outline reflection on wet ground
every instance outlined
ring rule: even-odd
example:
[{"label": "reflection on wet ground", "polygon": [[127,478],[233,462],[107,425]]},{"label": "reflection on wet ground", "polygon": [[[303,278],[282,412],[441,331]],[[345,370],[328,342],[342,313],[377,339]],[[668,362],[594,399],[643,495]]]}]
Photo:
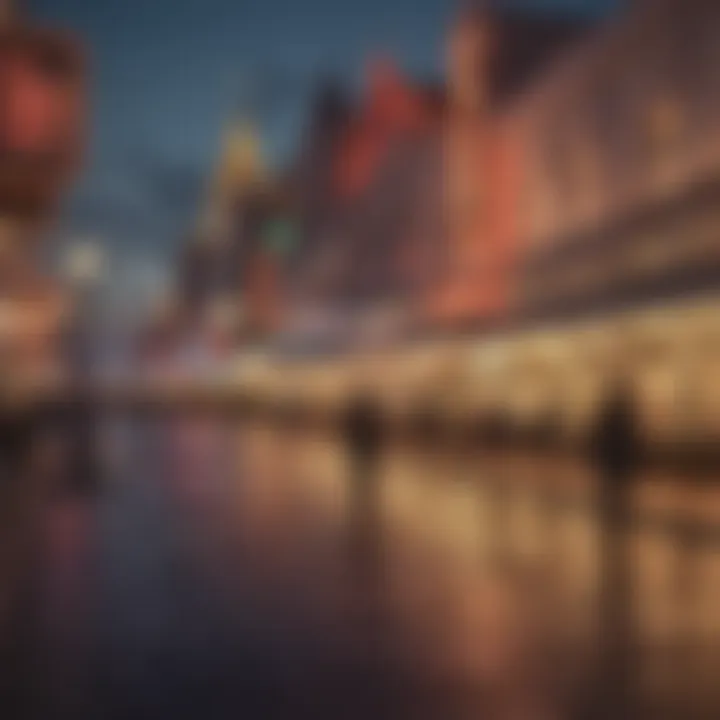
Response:
[{"label": "reflection on wet ground", "polygon": [[570,461],[504,455],[466,457],[394,447],[386,452],[375,476],[352,480],[342,447],[332,439],[199,417],[159,421],[108,420],[102,435],[104,470],[94,493],[66,486],[47,469],[3,488],[1,621],[8,717],[35,718],[440,718],[715,718],[719,716],[720,620],[720,490],[711,483],[656,476],[643,478],[631,495],[633,525],[624,532],[603,530],[594,511],[595,482],[588,470]]}]

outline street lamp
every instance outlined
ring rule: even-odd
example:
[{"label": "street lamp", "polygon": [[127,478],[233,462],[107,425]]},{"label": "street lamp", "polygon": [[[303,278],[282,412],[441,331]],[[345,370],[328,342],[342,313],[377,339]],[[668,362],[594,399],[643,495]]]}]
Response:
[{"label": "street lamp", "polygon": [[63,259],[62,273],[69,286],[72,297],[71,325],[70,332],[71,371],[76,380],[83,380],[91,373],[93,352],[92,345],[95,333],[94,296],[103,272],[104,258],[100,245],[92,241],[82,241],[70,247]]},{"label": "street lamp", "polygon": [[100,245],[93,241],[82,241],[70,247],[63,259],[63,273],[73,296],[73,309],[69,331],[69,366],[73,399],[72,406],[73,410],[68,427],[71,437],[72,452],[78,481],[82,483],[92,482],[97,470],[95,427],[97,423],[91,397],[88,393],[94,368],[95,350],[95,309],[94,295],[104,270],[104,256]]},{"label": "street lamp", "polygon": [[84,241],[70,247],[64,259],[63,266],[64,275],[70,284],[77,289],[96,285],[101,278],[104,268],[104,256],[100,245],[93,241]]}]

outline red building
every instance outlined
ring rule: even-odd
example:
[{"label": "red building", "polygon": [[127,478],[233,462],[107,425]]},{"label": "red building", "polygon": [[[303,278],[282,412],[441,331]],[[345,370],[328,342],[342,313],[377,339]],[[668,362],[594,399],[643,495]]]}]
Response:
[{"label": "red building", "polygon": [[439,163],[438,138],[442,115],[442,104],[437,93],[407,80],[389,60],[373,60],[368,66],[365,97],[339,143],[334,170],[334,188],[340,225],[334,235],[340,272],[334,276],[333,295],[352,306],[388,302],[406,302],[417,295],[419,285],[426,281],[425,272],[427,265],[423,257],[427,249],[436,244],[441,232],[438,178]]},{"label": "red building", "polygon": [[360,195],[370,186],[388,155],[402,142],[420,138],[437,130],[439,115],[431,98],[404,76],[390,59],[373,59],[369,64],[366,77],[366,94],[359,109],[351,121],[339,144],[337,161],[335,167],[336,187],[340,198],[351,199]]},{"label": "red building", "polygon": [[524,252],[519,227],[526,160],[526,136],[517,116],[516,106],[551,62],[591,29],[587,24],[510,11],[470,10],[460,14],[450,34],[446,61],[448,92],[443,127],[444,186],[447,260],[442,280],[429,296],[427,308],[432,324],[453,325],[457,323],[493,321],[515,311],[520,293],[520,260]]},{"label": "red building", "polygon": [[517,294],[517,227],[521,186],[521,137],[509,107],[531,80],[558,51],[580,35],[578,24],[543,20],[512,13],[491,17],[482,11],[461,13],[448,38],[446,89],[432,88],[407,77],[388,59],[373,59],[368,65],[364,92],[351,111],[334,143],[333,182],[327,190],[324,226],[315,227],[303,287],[312,291],[319,302],[356,311],[389,304],[402,307],[416,325],[451,326],[505,314],[513,308]]}]

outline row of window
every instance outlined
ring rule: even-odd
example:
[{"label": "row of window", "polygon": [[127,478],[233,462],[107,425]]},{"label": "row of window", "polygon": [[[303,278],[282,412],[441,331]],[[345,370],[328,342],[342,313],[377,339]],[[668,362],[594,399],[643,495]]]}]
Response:
[{"label": "row of window", "polygon": [[720,116],[720,3],[708,2],[678,6],[663,15],[638,16],[597,48],[599,52],[578,59],[586,64],[558,93],[539,98],[529,143],[532,148],[525,201],[530,221],[527,231],[533,237],[555,237],[574,223],[590,222],[636,195],[641,194],[685,166],[684,158],[702,145],[717,144],[715,127]]},{"label": "row of window", "polygon": [[690,215],[681,212],[671,220],[663,218],[648,228],[635,231],[621,242],[614,238],[613,247],[599,243],[581,256],[559,261],[555,264],[536,262],[526,270],[525,291],[528,304],[532,306],[564,299],[570,300],[606,292],[610,294],[620,285],[625,286],[698,268],[720,266],[720,206],[712,203]]}]

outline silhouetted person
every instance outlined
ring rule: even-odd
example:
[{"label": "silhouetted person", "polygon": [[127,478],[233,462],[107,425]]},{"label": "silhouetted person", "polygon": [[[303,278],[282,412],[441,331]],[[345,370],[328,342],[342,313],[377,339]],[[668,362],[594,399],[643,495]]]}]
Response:
[{"label": "silhouetted person", "polygon": [[0,462],[7,477],[13,480],[24,473],[29,461],[33,443],[35,425],[33,415],[28,409],[12,409],[4,408],[0,414]]},{"label": "silhouetted person", "polygon": [[372,397],[365,393],[359,393],[350,402],[345,415],[343,428],[348,457],[351,467],[354,482],[364,483],[372,480],[377,468],[377,463],[382,442],[382,422],[379,409]]},{"label": "silhouetted person", "polygon": [[593,461],[604,483],[610,486],[619,487],[625,486],[637,469],[640,462],[641,451],[638,433],[638,425],[632,389],[624,384],[615,387],[601,408],[593,435],[592,442]]},{"label": "silhouetted person", "polygon": [[598,488],[597,497],[601,536],[599,563],[600,577],[599,596],[600,679],[598,711],[601,717],[626,718],[632,717],[633,709],[632,695],[633,649],[632,600],[632,573],[628,556],[627,533],[630,523],[631,484],[641,462],[641,448],[637,416],[632,389],[629,385],[621,383],[615,386],[600,410],[592,439],[592,460],[597,472]]},{"label": "silhouetted person", "polygon": [[413,429],[414,439],[423,443],[437,439],[441,432],[441,426],[438,409],[431,400],[425,400],[419,404],[414,413],[413,422]]},{"label": "silhouetted person", "polygon": [[503,410],[498,410],[490,413],[486,418],[484,425],[484,439],[492,448],[504,448],[509,444],[513,436],[513,423],[511,418],[507,412]]},{"label": "silhouetted person", "polygon": [[64,437],[68,451],[70,483],[76,489],[92,489],[97,479],[97,414],[90,391],[93,366],[93,357],[92,344],[86,317],[81,313],[65,331],[64,361],[68,371],[69,383],[60,415]]},{"label": "silhouetted person", "polygon": [[351,552],[357,553],[353,560],[361,564],[365,570],[374,573],[379,551],[377,477],[379,457],[382,443],[382,432],[380,411],[372,397],[364,392],[359,392],[351,400],[346,411],[343,430],[349,471],[350,493],[350,532]]},{"label": "silhouetted person", "polygon": [[73,488],[77,490],[92,490],[98,480],[97,475],[98,470],[97,457],[97,414],[90,399],[80,394],[69,403],[65,427],[68,434],[70,456],[70,480]]},{"label": "silhouetted person", "polygon": [[376,664],[382,661],[383,640],[386,636],[384,605],[386,589],[385,582],[383,537],[381,520],[378,467],[384,434],[380,409],[368,393],[360,390],[351,400],[345,413],[343,430],[349,471],[349,485],[347,568],[349,575],[349,600],[353,623],[361,641],[362,653],[367,661]]}]

